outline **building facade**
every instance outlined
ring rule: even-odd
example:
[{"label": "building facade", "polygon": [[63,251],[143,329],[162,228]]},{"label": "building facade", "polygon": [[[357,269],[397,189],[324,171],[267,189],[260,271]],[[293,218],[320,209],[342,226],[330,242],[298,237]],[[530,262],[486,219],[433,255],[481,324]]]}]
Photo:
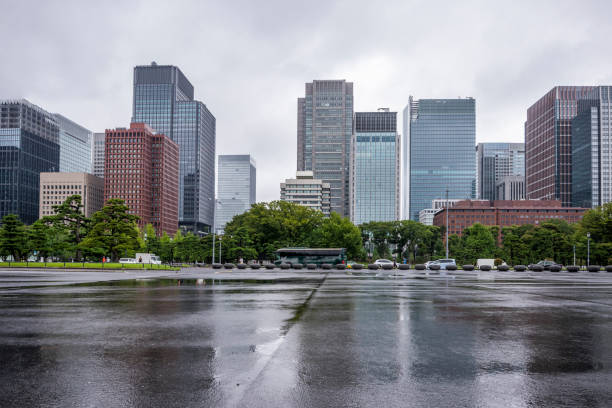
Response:
[{"label": "building facade", "polygon": [[578,100],[588,99],[595,87],[589,86],[557,86],[548,92],[527,110],[527,119],[525,123],[525,169],[526,199],[550,199],[560,200],[565,207],[571,205],[572,183],[572,121],[577,113]]},{"label": "building facade", "polygon": [[151,222],[158,235],[166,234],[173,236],[178,228],[178,214],[179,146],[164,134],[154,134],[150,127],[142,123],[132,123],[129,129],[121,128],[106,131],[105,150],[104,202],[114,198],[123,199],[128,207],[130,212],[140,217],[138,224],[142,228]]},{"label": "building facade", "polygon": [[285,182],[280,184],[280,200],[291,202],[298,204],[320,211],[329,216],[331,212],[331,188],[329,183],[326,183],[319,179],[315,179],[312,171],[297,171],[295,179],[286,179]]},{"label": "building facade", "polygon": [[[464,229],[476,223],[493,226],[494,225],[502,227],[507,226],[530,224],[537,225],[550,219],[562,219],[571,224],[580,221],[587,208],[563,207],[561,202],[557,200],[534,200],[512,201],[499,200],[491,201],[479,201],[465,200],[448,209],[448,233],[461,235]],[[444,208],[434,215],[434,226],[446,226],[446,209]]]},{"label": "building facade", "polygon": [[424,209],[419,212],[419,221],[421,224],[428,225],[433,225],[434,215],[441,209],[426,208],[428,209]]},{"label": "building facade", "polygon": [[478,198],[485,200],[494,200],[499,198],[496,195],[496,183],[506,176],[524,176],[525,158],[524,143],[479,143],[476,148],[477,152],[477,184]]},{"label": "building facade", "polygon": [[73,195],[80,195],[83,208],[83,214],[87,217],[91,217],[91,215],[102,208],[104,203],[104,180],[89,173],[63,172],[44,172],[40,174],[40,193],[39,218],[46,216],[51,216],[55,214],[53,207],[61,204],[69,197]]},{"label": "building facade", "polygon": [[431,204],[431,208],[424,209],[419,212],[419,222],[425,225],[433,225],[433,217],[440,209],[448,207],[452,208],[452,207],[459,202],[464,201],[464,199],[434,199]]},{"label": "building facade", "polygon": [[351,220],[357,225],[373,221],[391,221],[400,220],[400,137],[397,131],[397,113],[384,108],[376,112],[355,112],[355,132],[352,145],[352,168],[351,187],[352,197]]},{"label": "building facade", "polygon": [[251,205],[256,203],[256,163],[253,157],[249,155],[219,155],[218,168],[218,195],[217,206],[215,216],[215,226],[217,231],[222,232],[227,224],[235,216],[243,213],[250,209]]},{"label": "building facade", "polygon": [[134,71],[133,111],[132,122],[147,123],[155,132],[164,134],[177,143],[180,149],[179,218],[180,228],[198,233],[209,231],[213,226],[215,191],[215,166],[216,120],[205,104],[194,99],[194,87],[177,66],[160,66],[154,63],[148,66],[136,66]]},{"label": "building facade", "polygon": [[588,99],[579,101],[577,115],[572,121],[571,139],[572,153],[572,205],[580,207],[596,207],[612,201],[612,86],[598,86]]},{"label": "building facade", "polygon": [[59,136],[60,128],[55,116],[24,99],[0,101],[0,218],[8,214],[16,214],[25,224],[30,224],[38,219],[39,211],[40,173],[58,171],[60,163],[60,153]]},{"label": "building facade", "polygon": [[506,176],[502,178],[496,182],[496,192],[495,197],[499,200],[525,200],[525,180],[524,176],[518,175],[520,176]]},{"label": "building facade", "polygon": [[297,121],[297,171],[312,171],[316,179],[320,179],[329,184],[331,189],[331,209],[343,216],[350,216],[350,188],[351,162],[350,157],[353,128],[353,84],[344,80],[316,80],[311,83],[305,83],[305,98],[298,98]]},{"label": "building facade", "polygon": [[63,116],[56,113],[54,116],[60,128],[59,136],[60,154],[59,172],[75,172],[92,173],[92,132],[78,124]]},{"label": "building facade", "polygon": [[446,191],[450,197],[470,199],[476,196],[475,116],[475,100],[471,98],[449,99],[428,99],[414,100],[411,96],[409,106],[410,112],[408,124],[409,138],[409,178],[407,186],[409,219],[419,221],[419,211],[429,207],[432,200],[446,196]]},{"label": "building facade", "polygon": [[105,158],[105,133],[93,133],[92,152],[92,174],[100,178],[104,178]]}]

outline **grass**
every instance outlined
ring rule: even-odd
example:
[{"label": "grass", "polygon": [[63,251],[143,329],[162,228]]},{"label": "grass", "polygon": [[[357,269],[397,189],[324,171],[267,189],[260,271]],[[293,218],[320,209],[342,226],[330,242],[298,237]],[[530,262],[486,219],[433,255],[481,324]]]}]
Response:
[{"label": "grass", "polygon": [[146,264],[125,264],[108,262],[109,263],[73,262],[10,262],[0,262],[0,268],[55,268],[78,269],[112,269],[116,270],[135,269],[160,270],[178,270],[181,268],[166,265]]}]

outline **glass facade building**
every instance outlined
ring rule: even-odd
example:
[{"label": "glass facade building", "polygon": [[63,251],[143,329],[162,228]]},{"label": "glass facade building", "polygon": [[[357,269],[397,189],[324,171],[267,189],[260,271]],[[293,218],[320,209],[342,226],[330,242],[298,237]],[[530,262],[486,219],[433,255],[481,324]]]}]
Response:
[{"label": "glass facade building", "polygon": [[92,154],[92,170],[94,175],[101,178],[104,178],[105,156],[105,133],[93,133]]},{"label": "glass facade building", "polygon": [[588,99],[595,87],[589,86],[556,86],[530,107],[527,111],[527,119],[525,123],[525,173],[526,199],[553,199],[560,200],[564,206],[571,206],[572,184],[572,121],[577,114],[578,100]]},{"label": "glass facade building", "polygon": [[331,186],[331,209],[343,216],[350,216],[350,188],[351,162],[350,157],[353,128],[353,84],[344,80],[316,80],[311,83],[305,83],[305,98],[298,98],[297,127],[297,171],[313,171],[315,179],[320,179]]},{"label": "glass facade building", "polygon": [[475,100],[471,98],[449,99],[426,99],[414,100],[410,97],[409,134],[409,161],[410,177],[408,182],[409,218],[418,222],[420,211],[429,207],[433,199],[445,197],[447,189],[449,197],[460,199],[473,199],[476,195],[475,115]]},{"label": "glass facade building", "polygon": [[572,154],[572,206],[590,208],[602,205],[612,200],[612,86],[599,86],[593,90],[587,99],[578,101],[576,117],[572,121],[571,138]]},{"label": "glass facade building", "polygon": [[226,225],[235,216],[241,214],[250,209],[251,205],[256,202],[256,164],[254,159],[249,155],[219,155],[218,170],[218,197],[215,225],[217,231],[223,231]]},{"label": "glass facade building", "polygon": [[24,99],[0,101],[0,218],[8,214],[17,214],[25,224],[30,224],[38,219],[39,211],[40,172],[58,172],[60,163],[59,124],[54,116]]},{"label": "glass facade building", "polygon": [[59,137],[60,151],[60,159],[59,172],[75,172],[92,173],[92,132],[67,118],[57,113],[54,115],[60,127]]},{"label": "glass facade building", "polygon": [[490,200],[501,199],[496,196],[496,183],[506,176],[524,176],[525,156],[524,147],[524,143],[479,143],[477,147],[477,184],[478,198],[485,200]]},{"label": "glass facade building", "polygon": [[399,187],[400,142],[397,130],[397,112],[388,112],[388,109],[382,109],[377,112],[355,112],[355,133],[353,141],[353,159],[351,184],[352,196],[352,205],[351,220],[357,225],[373,221],[393,221],[399,219],[400,204]]},{"label": "glass facade building", "polygon": [[178,144],[180,150],[179,161],[179,224],[182,229],[198,232],[206,232],[212,229],[214,213],[216,122],[215,118],[203,103],[194,99],[194,88],[177,66],[160,66],[153,63],[148,66],[137,66],[134,70],[134,85],[132,122],[142,122],[152,127],[155,132],[165,134]]}]

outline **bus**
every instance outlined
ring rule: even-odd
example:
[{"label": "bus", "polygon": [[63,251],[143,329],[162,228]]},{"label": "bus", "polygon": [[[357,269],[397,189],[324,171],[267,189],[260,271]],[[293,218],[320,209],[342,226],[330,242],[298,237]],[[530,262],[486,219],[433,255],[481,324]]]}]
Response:
[{"label": "bus", "polygon": [[329,264],[333,265],[346,263],[346,252],[345,248],[282,248],[275,251],[276,259],[274,263],[278,266],[282,263],[293,264],[299,263],[304,265],[309,264],[314,264],[318,265],[325,264]]}]

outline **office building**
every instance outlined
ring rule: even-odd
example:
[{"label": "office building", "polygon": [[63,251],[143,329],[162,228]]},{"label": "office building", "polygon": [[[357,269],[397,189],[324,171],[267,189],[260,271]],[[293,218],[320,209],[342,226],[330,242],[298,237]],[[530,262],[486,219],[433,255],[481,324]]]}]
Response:
[{"label": "office building", "polygon": [[251,205],[256,202],[256,164],[254,159],[249,155],[219,155],[218,170],[218,196],[216,212],[215,211],[216,230],[222,233],[226,224],[235,216],[241,214],[250,209]]},{"label": "office building", "polygon": [[344,80],[316,80],[311,83],[305,83],[305,97],[298,98],[297,129],[297,171],[312,171],[316,180],[320,179],[329,184],[331,189],[331,210],[348,217],[350,213],[350,177],[351,173],[350,164],[351,141],[353,130],[353,84]]},{"label": "office building", "polygon": [[62,204],[69,197],[73,195],[80,195],[83,213],[87,217],[91,217],[93,213],[101,209],[104,203],[104,180],[91,174],[86,173],[66,172],[44,172],[40,174],[40,194],[39,217],[56,215],[53,206]]},{"label": "office building", "polygon": [[448,207],[452,208],[456,204],[459,202],[464,201],[464,199],[433,199],[432,202],[431,208],[424,209],[419,212],[419,222],[425,225],[433,225],[434,215],[442,209]]},{"label": "office building", "polygon": [[525,156],[524,147],[524,143],[479,143],[477,146],[477,184],[478,198],[485,200],[491,200],[498,199],[496,196],[496,183],[506,176],[524,176]]},{"label": "office building", "polygon": [[24,99],[18,100],[0,100],[0,218],[8,214],[16,214],[25,224],[30,224],[37,220],[39,215],[39,202],[40,172],[59,171],[60,153],[59,136],[60,128],[55,116]]},{"label": "office building", "polygon": [[105,133],[93,133],[92,154],[92,174],[100,178],[104,178],[105,156]]},{"label": "office building", "polygon": [[331,188],[329,183],[326,183],[319,179],[315,179],[312,171],[297,171],[295,179],[286,179],[285,182],[280,184],[280,199],[283,201],[293,202],[322,212],[326,215],[330,215],[331,209]]},{"label": "office building", "polygon": [[408,203],[409,218],[418,221],[421,209],[430,208],[431,200],[446,196],[448,190],[448,197],[467,199],[476,197],[475,116],[475,100],[471,98],[449,99],[425,99],[415,100],[410,96],[407,130],[409,134],[407,142],[409,146],[409,178],[405,184],[407,194],[404,198]]},{"label": "office building", "polygon": [[506,176],[502,178],[496,182],[496,192],[495,197],[499,200],[525,200],[525,178],[521,175],[516,176]]},{"label": "office building", "polygon": [[154,134],[150,127],[142,123],[132,123],[129,129],[121,128],[106,131],[105,152],[104,202],[114,198],[120,198],[124,200],[130,212],[140,217],[138,224],[142,228],[151,223],[159,236],[165,232],[172,237],[178,229],[178,214],[179,146],[164,134]]},{"label": "office building", "polygon": [[392,221],[399,220],[400,210],[400,142],[397,130],[397,113],[381,107],[378,112],[355,112],[355,133],[353,137],[352,172],[351,183],[352,199],[351,220],[357,225],[374,221]]},{"label": "office building", "polygon": [[577,115],[572,121],[571,137],[572,155],[572,206],[593,208],[612,201],[612,114],[611,110],[612,98],[612,86],[598,86],[587,99],[578,101]]},{"label": "office building", "polygon": [[573,224],[581,220],[586,208],[563,207],[559,200],[529,200],[515,201],[497,200],[493,201],[483,200],[476,201],[466,200],[458,203],[448,210],[444,208],[434,215],[434,226],[446,226],[447,210],[448,212],[448,228],[449,234],[461,235],[464,229],[476,223],[492,226],[507,226],[529,224],[538,225],[550,219],[561,219]]},{"label": "office building", "polygon": [[424,209],[419,212],[419,221],[421,224],[428,225],[433,225],[434,215],[441,209],[426,208],[428,209]]},{"label": "office building", "polygon": [[194,87],[177,66],[163,66],[153,63],[148,66],[138,66],[134,68],[133,112],[132,121],[147,124],[157,133],[162,133],[177,143],[180,149],[179,218],[180,228],[198,233],[208,232],[213,226],[215,191],[215,164],[216,120],[205,104],[194,99]]},{"label": "office building", "polygon": [[60,128],[59,135],[60,157],[59,172],[75,172],[92,173],[92,132],[78,124],[63,116],[56,113],[54,116]]},{"label": "office building", "polygon": [[557,86],[552,89],[530,107],[527,111],[527,119],[525,123],[525,169],[526,199],[541,199],[560,200],[565,207],[571,205],[572,183],[572,151],[571,138],[572,121],[577,113],[578,100],[587,99],[595,87],[587,86]]}]

